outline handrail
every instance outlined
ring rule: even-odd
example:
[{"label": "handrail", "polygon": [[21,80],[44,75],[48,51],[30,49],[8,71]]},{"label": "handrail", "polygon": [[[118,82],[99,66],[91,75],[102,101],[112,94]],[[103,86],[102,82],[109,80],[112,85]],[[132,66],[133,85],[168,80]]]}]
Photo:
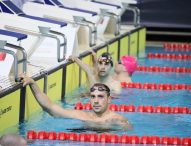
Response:
[{"label": "handrail", "polygon": [[[59,35],[62,37],[63,37],[64,43],[60,44],[60,48],[62,46],[64,46],[63,53],[63,58],[59,60],[60,62],[65,60],[66,59],[65,56],[66,58],[67,48],[67,39],[65,35],[65,34],[55,31],[51,30],[49,32],[54,34]],[[60,55],[59,53],[58,55]]]},{"label": "handrail", "polygon": [[50,34],[49,35],[50,29],[51,28],[39,26],[39,32],[40,32],[42,36],[49,37],[55,39],[56,39],[57,43],[57,61],[59,62],[63,61],[65,57],[63,55],[63,58],[60,57],[61,48],[60,50],[61,46],[61,44],[59,38],[57,36]]},{"label": "handrail", "polygon": [[[89,41],[90,39],[89,43],[90,47],[94,46],[96,44],[97,36],[96,24],[92,22],[87,20],[83,17],[79,16],[73,16],[73,18],[75,22],[75,23],[89,27]],[[92,25],[92,27],[89,26]],[[93,38],[94,36],[94,40]],[[93,37],[90,37],[91,36]]]},{"label": "handrail", "polygon": [[[1,40],[0,41],[0,49],[1,51],[9,54],[13,56],[14,60],[14,74],[15,80],[16,82],[20,81],[19,77],[18,76],[18,64],[23,63],[23,72],[24,74],[27,70],[27,54],[25,50],[25,49],[20,46],[12,45],[14,44],[7,43],[7,41]],[[20,60],[18,60],[18,58],[15,52],[11,50],[8,50],[4,48],[5,46],[21,51],[23,55],[23,58]]]},{"label": "handrail", "polygon": [[115,32],[114,33],[115,35],[119,35],[120,33],[120,24],[121,20],[120,16],[114,13],[108,11],[110,10],[106,9],[100,8],[100,15],[103,16],[107,16],[114,19],[116,23],[115,28]]},{"label": "handrail", "polygon": [[62,59],[60,56],[60,45],[61,47],[60,43],[61,45],[59,38],[57,36],[50,34],[49,35],[50,28],[39,26],[39,32],[37,32],[21,28],[12,26],[5,25],[5,28],[11,30],[27,34],[35,36],[43,37],[47,37],[55,39],[57,42],[57,61],[60,62],[63,60],[64,60],[64,55]]},{"label": "handrail", "polygon": [[[44,18],[46,18],[54,20],[66,22],[74,25],[81,25],[87,27],[88,27],[89,31],[89,45],[90,47],[94,46],[97,39],[97,29],[96,31],[95,27],[93,31],[92,28],[90,25],[94,24],[95,25],[92,21],[91,23],[88,21],[84,19],[86,18],[82,19],[85,21],[79,22],[80,21],[75,21],[76,19],[75,18],[78,17],[79,16],[74,16],[74,19],[75,19],[73,23],[73,21],[62,18],[60,18],[52,16],[47,15],[43,15]],[[93,38],[94,36],[94,40]],[[85,23],[86,22],[88,23]]]},{"label": "handrail", "polygon": [[134,14],[134,25],[136,26],[140,25],[140,12],[139,8],[138,8],[135,6],[131,6],[127,3],[122,2],[123,9],[124,8],[127,10],[129,10],[133,12]]}]

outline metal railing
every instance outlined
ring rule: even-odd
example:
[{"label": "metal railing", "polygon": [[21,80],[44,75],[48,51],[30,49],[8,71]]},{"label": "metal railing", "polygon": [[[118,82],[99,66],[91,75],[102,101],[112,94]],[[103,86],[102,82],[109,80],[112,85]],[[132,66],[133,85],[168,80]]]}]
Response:
[{"label": "metal railing", "polygon": [[[61,45],[60,40],[56,35],[51,35],[54,34],[56,34],[57,33],[63,37],[64,37],[64,40],[66,40],[65,36],[62,33],[54,31],[51,31],[50,28],[46,27],[39,26],[39,32],[37,32],[21,28],[17,27],[10,26],[6,25],[5,28],[10,30],[23,33],[35,36],[42,37],[46,37],[55,39],[57,42],[57,61],[60,62],[64,60],[65,60],[66,50],[66,42],[62,44]],[[65,49],[64,47],[63,52],[64,56],[62,57],[60,57],[61,51],[61,46],[64,45],[65,45]],[[52,34],[50,34],[51,32]]]},{"label": "metal railing", "polygon": [[[1,40],[0,41],[0,51],[3,52],[4,52],[13,56],[14,60],[14,77],[16,82],[20,81],[19,77],[18,76],[18,66],[21,62],[23,65],[23,70],[22,70],[24,74],[27,70],[27,54],[25,50],[25,49],[20,46],[12,45],[14,44],[7,43],[7,41]],[[15,52],[11,50],[5,49],[5,46],[16,50],[21,51],[23,56],[22,59],[19,60],[17,54],[16,52],[15,54]]]},{"label": "metal railing", "polygon": [[59,21],[65,22],[75,25],[79,25],[83,26],[88,27],[89,31],[89,46],[91,47],[96,45],[97,35],[97,33],[96,24],[92,22],[88,21],[83,17],[77,16],[73,16],[74,21],[69,20],[67,19],[55,17],[54,16],[44,15],[43,17],[54,20]]}]

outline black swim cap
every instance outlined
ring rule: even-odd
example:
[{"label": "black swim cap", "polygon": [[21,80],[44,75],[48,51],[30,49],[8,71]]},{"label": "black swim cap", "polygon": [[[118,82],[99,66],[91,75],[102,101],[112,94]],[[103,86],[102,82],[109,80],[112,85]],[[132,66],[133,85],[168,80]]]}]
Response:
[{"label": "black swim cap", "polygon": [[109,62],[113,68],[113,61],[111,55],[107,52],[105,52],[101,54],[98,60],[98,61]]}]

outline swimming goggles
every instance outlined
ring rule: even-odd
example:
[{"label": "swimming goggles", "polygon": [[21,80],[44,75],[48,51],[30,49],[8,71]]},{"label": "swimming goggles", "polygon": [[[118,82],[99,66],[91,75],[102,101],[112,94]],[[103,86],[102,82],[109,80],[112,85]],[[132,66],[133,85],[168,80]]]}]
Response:
[{"label": "swimming goggles", "polygon": [[102,63],[103,62],[109,63],[113,60],[109,57],[110,58],[102,57],[98,59],[98,62]]},{"label": "swimming goggles", "polygon": [[94,92],[96,90],[101,91],[105,91],[110,92],[110,91],[103,87],[99,86],[100,87],[92,87],[90,88],[90,92]]}]

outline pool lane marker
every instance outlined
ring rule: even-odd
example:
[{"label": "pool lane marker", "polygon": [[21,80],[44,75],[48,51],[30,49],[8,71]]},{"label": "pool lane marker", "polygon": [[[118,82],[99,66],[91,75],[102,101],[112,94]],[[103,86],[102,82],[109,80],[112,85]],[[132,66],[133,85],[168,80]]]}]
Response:
[{"label": "pool lane marker", "polygon": [[147,56],[147,58],[152,59],[153,58],[162,59],[166,59],[179,60],[183,60],[190,61],[191,59],[191,54],[178,54],[164,53],[148,53]]},{"label": "pool lane marker", "polygon": [[[137,107],[134,105],[127,105],[123,104],[119,105],[115,104],[111,104],[109,108],[111,109],[109,110],[120,112],[139,112],[150,113],[154,113],[171,114],[191,114],[191,110],[189,107],[185,107],[173,106],[175,107],[167,106],[162,106],[158,105],[160,106],[144,105],[138,105],[138,107]],[[92,107],[90,103],[82,104],[81,102],[77,102],[74,108],[74,109],[79,110],[92,110]]]},{"label": "pool lane marker", "polygon": [[191,51],[191,44],[187,43],[165,43],[164,42],[163,47],[165,50],[174,51],[188,52]]},{"label": "pool lane marker", "polygon": [[191,73],[191,68],[181,67],[174,67],[162,66],[164,67],[156,66],[138,66],[137,69],[137,71],[151,72],[155,72],[159,73],[157,72],[173,73]]},{"label": "pool lane marker", "polygon": [[168,91],[173,90],[187,90],[191,91],[191,84],[173,84],[167,83],[163,84],[163,83],[158,84],[154,83],[143,83],[143,84],[139,82],[125,83],[127,82],[121,82],[121,87],[124,88],[134,88],[138,89],[153,90],[167,90],[165,91],[170,90]]},{"label": "pool lane marker", "polygon": [[124,144],[143,144],[166,145],[179,145],[190,146],[191,144],[191,138],[189,137],[184,137],[182,138],[177,136],[172,137],[164,136],[161,137],[157,136],[149,136],[125,135],[127,134],[120,135],[108,133],[99,133],[101,134],[93,133],[85,133],[65,132],[60,132],[50,131],[48,132],[43,130],[38,132],[33,130],[29,130],[27,133],[27,137],[28,141],[31,140],[52,140],[71,141],[87,142],[106,143],[111,143],[115,144],[119,143]]}]

